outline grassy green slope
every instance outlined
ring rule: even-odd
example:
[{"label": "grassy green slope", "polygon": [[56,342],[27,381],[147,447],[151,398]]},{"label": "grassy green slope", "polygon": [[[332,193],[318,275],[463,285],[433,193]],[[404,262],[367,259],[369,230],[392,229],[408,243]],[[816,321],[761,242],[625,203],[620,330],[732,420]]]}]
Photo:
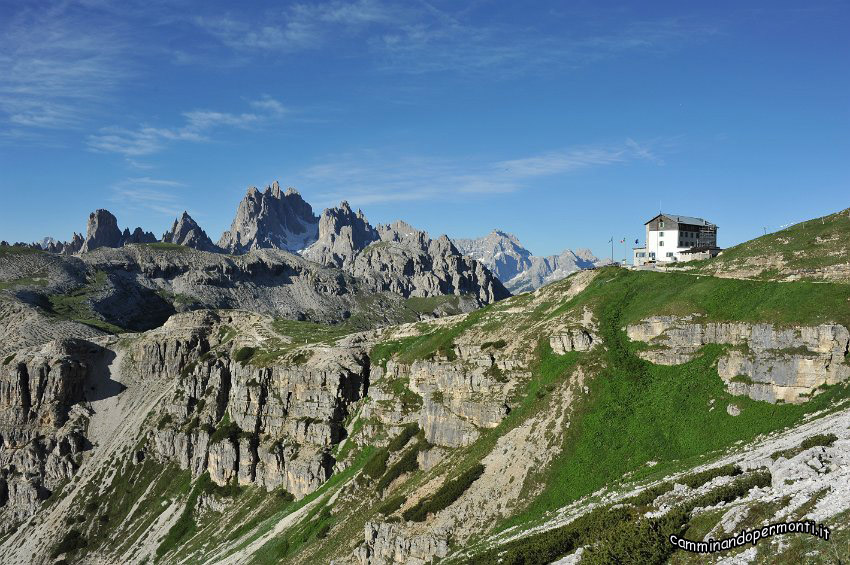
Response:
[{"label": "grassy green slope", "polygon": [[[810,324],[832,321],[847,324],[850,289],[842,285],[802,283],[757,282],[705,277],[699,280],[687,275],[621,271],[604,272],[587,290],[562,308],[569,310],[593,304],[606,348],[591,355],[598,356],[604,367],[589,384],[589,393],[578,407],[561,455],[540,480],[545,486],[541,495],[506,525],[518,523],[565,504],[632,473],[632,478],[661,473],[705,455],[768,432],[795,424],[805,414],[827,407],[834,399],[848,397],[847,386],[836,386],[803,405],[770,404],[728,394],[715,369],[722,347],[707,346],[699,357],[681,366],[656,366],[636,356],[637,344],[630,343],[621,328],[648,315],[699,313],[712,320],[771,322],[779,325]],[[725,408],[731,401],[742,409],[738,417],[729,416]],[[660,462],[656,467],[646,467],[648,461]]]},{"label": "grassy green slope", "polygon": [[686,265],[703,272],[721,274],[742,271],[767,279],[785,277],[791,274],[815,280],[826,278],[844,281],[850,281],[850,208],[830,215],[802,222],[727,249],[719,257]]}]

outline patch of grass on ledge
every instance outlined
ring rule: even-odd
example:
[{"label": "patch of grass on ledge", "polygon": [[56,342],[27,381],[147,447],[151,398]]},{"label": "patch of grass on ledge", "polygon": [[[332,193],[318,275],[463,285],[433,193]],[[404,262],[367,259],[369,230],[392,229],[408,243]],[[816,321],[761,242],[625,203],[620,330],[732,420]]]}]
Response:
[{"label": "patch of grass on ledge", "polygon": [[42,277],[25,277],[14,279],[7,281],[0,281],[0,290],[11,289],[19,287],[26,287],[31,286],[43,287],[47,285],[48,281],[46,276]]},{"label": "patch of grass on ledge", "polygon": [[375,346],[372,351],[373,362],[385,366],[388,359],[395,357],[401,362],[408,364],[416,360],[428,359],[439,353],[453,360],[454,352],[454,340],[464,332],[478,323],[489,308],[486,306],[469,314],[462,320],[452,325],[438,327],[427,333],[420,335],[382,343]]},{"label": "patch of grass on ledge", "polygon": [[48,295],[49,309],[53,314],[60,318],[81,323],[113,334],[122,333],[128,330],[98,318],[90,306],[89,301],[93,296],[105,289],[108,283],[107,274],[103,271],[96,271],[93,277],[88,281],[86,285],[67,294],[58,294]]},{"label": "patch of grass on ledge", "polygon": [[108,284],[107,272],[97,270],[84,286],[66,294],[56,294],[48,295],[49,311],[60,318],[81,323],[113,334],[124,333],[126,329],[98,318],[89,303],[90,299],[105,289]]},{"label": "patch of grass on ledge", "polygon": [[21,255],[42,254],[47,253],[40,249],[35,249],[23,246],[13,245],[11,246],[0,246],[0,256],[9,255]]},{"label": "patch of grass on ledge", "polygon": [[155,243],[146,243],[138,244],[142,247],[158,250],[169,251],[178,251],[182,252],[189,251],[191,248],[183,245],[171,243],[161,242],[157,242]]}]

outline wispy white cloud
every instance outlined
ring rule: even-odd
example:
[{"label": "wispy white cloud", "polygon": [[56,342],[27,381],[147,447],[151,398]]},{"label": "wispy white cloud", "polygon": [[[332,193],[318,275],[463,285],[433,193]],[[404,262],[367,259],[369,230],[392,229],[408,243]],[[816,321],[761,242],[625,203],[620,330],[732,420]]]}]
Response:
[{"label": "wispy white cloud", "polygon": [[209,141],[209,136],[215,129],[224,127],[245,129],[258,126],[281,118],[287,111],[279,101],[267,96],[249,103],[254,112],[233,113],[204,110],[195,110],[182,113],[183,124],[177,127],[155,127],[144,125],[134,129],[113,126],[102,128],[98,134],[90,135],[87,140],[88,145],[93,151],[119,153],[131,158],[152,154],[162,150],[170,143],[182,141],[193,142]]},{"label": "wispy white cloud", "polygon": [[596,165],[605,165],[622,162],[637,155],[627,142],[623,147],[615,148],[605,148],[591,147],[549,152],[541,155],[499,162],[496,166],[512,176],[519,178],[526,178],[556,174]]},{"label": "wispy white cloud", "polygon": [[183,195],[182,190],[186,184],[172,180],[147,177],[136,177],[124,179],[112,185],[112,199],[116,210],[123,212],[133,212],[138,211],[149,212],[170,217],[176,217],[186,208],[183,202]]},{"label": "wispy white cloud", "polygon": [[317,45],[316,31],[311,26],[301,22],[287,22],[276,25],[257,24],[226,16],[199,16],[194,20],[197,25],[227,46],[236,49],[252,49],[294,51],[312,48]]},{"label": "wispy white cloud", "polygon": [[614,32],[595,31],[591,26],[583,26],[580,19],[561,15],[565,25],[557,33],[476,16],[468,6],[441,9],[430,3],[399,3],[382,0],[333,1],[308,4],[297,4],[286,9],[257,14],[253,19],[245,15],[198,16],[193,22],[224,45],[244,54],[252,52],[293,52],[318,49],[342,38],[351,38],[378,69],[413,74],[449,71],[495,73],[507,77],[545,68],[550,71],[576,68],[630,52],[664,52],[718,33],[716,26],[683,18],[632,21],[624,23]]},{"label": "wispy white cloud", "polygon": [[408,19],[410,9],[374,0],[358,0],[350,1],[334,0],[329,2],[299,3],[282,10],[270,11],[259,14],[252,20],[244,19],[240,16],[227,15],[199,16],[194,19],[195,24],[227,46],[239,50],[256,50],[290,52],[318,48],[340,31],[357,30],[372,24],[391,24]]},{"label": "wispy white cloud", "polygon": [[716,33],[715,27],[682,19],[670,19],[634,22],[613,33],[589,33],[579,34],[568,31],[555,35],[504,24],[472,25],[455,18],[445,17],[427,21],[418,21],[372,37],[370,43],[373,53],[380,56],[380,66],[386,70],[416,74],[447,71],[480,72],[498,71],[502,77],[510,77],[541,69],[551,72],[578,68],[632,52],[665,52],[679,47],[686,42],[698,41]]},{"label": "wispy white cloud", "polygon": [[447,199],[463,195],[471,196],[510,193],[528,188],[534,180],[544,177],[568,174],[582,169],[617,165],[637,161],[661,162],[648,144],[639,144],[630,138],[623,143],[604,146],[583,146],[551,151],[525,157],[498,161],[483,161],[475,158],[459,159],[444,159],[417,157],[399,158],[373,151],[366,151],[339,156],[324,163],[307,168],[295,176],[299,184],[323,188],[318,193],[321,205],[330,207],[344,198],[357,205],[377,203],[432,199]]},{"label": "wispy white cloud", "polygon": [[92,18],[89,10],[71,2],[62,2],[48,5],[21,3],[0,18],[0,116],[17,128],[60,128],[78,125],[83,118],[96,108],[127,74],[126,65],[121,64],[127,45],[115,26]]},{"label": "wispy white cloud", "polygon": [[277,116],[283,115],[287,110],[279,101],[265,94],[261,99],[249,102],[252,107],[262,112]]}]

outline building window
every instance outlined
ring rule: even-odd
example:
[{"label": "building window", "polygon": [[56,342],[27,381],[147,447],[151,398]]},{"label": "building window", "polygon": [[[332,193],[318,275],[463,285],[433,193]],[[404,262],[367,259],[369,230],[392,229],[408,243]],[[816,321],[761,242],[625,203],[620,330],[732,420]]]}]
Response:
[{"label": "building window", "polygon": [[672,257],[673,255],[673,253],[671,252],[667,252],[666,255],[668,257]]},{"label": "building window", "polygon": [[659,232],[659,237],[663,237],[664,236],[664,232],[662,231]]},{"label": "building window", "polygon": [[659,222],[659,226],[660,228],[664,228],[664,221],[662,220],[660,221]]},{"label": "building window", "polygon": [[659,246],[663,246],[664,245],[664,241],[662,240],[663,241],[659,241]]}]

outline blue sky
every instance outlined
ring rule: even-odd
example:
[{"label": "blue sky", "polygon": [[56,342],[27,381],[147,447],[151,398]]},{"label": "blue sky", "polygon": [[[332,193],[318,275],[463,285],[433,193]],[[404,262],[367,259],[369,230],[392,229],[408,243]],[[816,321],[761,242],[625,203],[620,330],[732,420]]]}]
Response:
[{"label": "blue sky", "polygon": [[779,226],[847,207],[850,175],[850,8],[846,2],[431,2],[367,0],[302,3],[169,2],[100,0],[49,2],[0,1],[0,239],[30,241],[48,235],[64,240],[84,228],[89,211],[103,206],[116,213],[120,225],[161,232],[186,208],[215,241],[228,226],[248,185],[263,187],[278,178],[283,186],[296,186],[317,212],[346,198],[374,223],[403,219],[434,234],[472,238],[498,227],[513,233],[536,254],[551,254],[567,247],[589,247],[600,256],[608,256],[608,238],[641,238],[643,222],[659,210],[704,217],[720,225],[720,245],[732,245]]}]

